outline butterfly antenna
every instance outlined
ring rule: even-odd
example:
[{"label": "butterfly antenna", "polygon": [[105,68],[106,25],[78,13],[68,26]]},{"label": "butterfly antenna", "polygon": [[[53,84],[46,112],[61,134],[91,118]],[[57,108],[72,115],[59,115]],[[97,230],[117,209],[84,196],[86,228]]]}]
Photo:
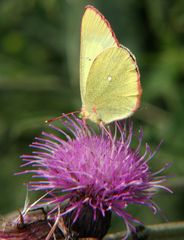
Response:
[{"label": "butterfly antenna", "polygon": [[50,123],[56,121],[65,117],[66,116],[71,115],[75,113],[79,113],[79,111],[75,111],[73,112],[72,112],[59,116],[55,118],[50,119],[45,121],[45,123]]}]

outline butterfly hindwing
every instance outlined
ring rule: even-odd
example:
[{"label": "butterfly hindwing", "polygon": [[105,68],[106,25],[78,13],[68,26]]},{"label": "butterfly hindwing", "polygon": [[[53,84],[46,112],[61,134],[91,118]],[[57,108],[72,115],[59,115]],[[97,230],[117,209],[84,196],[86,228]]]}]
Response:
[{"label": "butterfly hindwing", "polygon": [[115,120],[126,118],[132,114],[138,108],[141,94],[140,77],[137,65],[133,55],[131,55],[130,51],[125,48],[120,48],[112,47],[112,48],[104,50],[100,55],[96,57],[90,69],[89,74],[86,85],[86,92],[84,100],[85,102],[85,109],[89,114],[89,118],[94,121],[97,122],[101,120],[105,123],[108,123]]}]

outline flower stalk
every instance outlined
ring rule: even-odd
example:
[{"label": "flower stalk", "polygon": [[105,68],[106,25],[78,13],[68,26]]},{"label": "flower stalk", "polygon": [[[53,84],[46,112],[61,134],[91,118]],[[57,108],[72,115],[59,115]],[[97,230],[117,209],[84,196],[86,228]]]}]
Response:
[{"label": "flower stalk", "polygon": [[[128,240],[139,240],[144,239],[155,240],[159,240],[183,240],[184,236],[184,222],[182,221],[180,222],[174,222],[158,224],[145,226],[140,226],[136,227],[136,232],[128,237]],[[122,240],[122,235],[123,237],[125,233],[124,232],[120,232],[118,233],[110,234],[105,237],[104,240]]]}]

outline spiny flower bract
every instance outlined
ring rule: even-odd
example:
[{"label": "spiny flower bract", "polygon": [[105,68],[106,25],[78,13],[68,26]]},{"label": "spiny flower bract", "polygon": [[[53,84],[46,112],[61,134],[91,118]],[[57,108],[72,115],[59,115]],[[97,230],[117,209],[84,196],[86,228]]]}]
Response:
[{"label": "spiny flower bract", "polygon": [[[140,129],[137,138],[133,131],[132,123],[114,123],[114,130],[107,129],[104,127],[99,127],[98,134],[83,121],[73,115],[69,117],[65,116],[61,121],[62,127],[60,128],[50,124],[50,128],[57,134],[42,132],[43,137],[35,139],[31,146],[35,151],[30,155],[23,155],[22,158],[26,163],[22,166],[32,165],[33,169],[22,172],[25,173],[32,173],[34,178],[40,178],[29,183],[31,190],[43,190],[50,193],[50,197],[45,201],[45,205],[51,204],[55,206],[54,210],[57,209],[58,204],[65,202],[66,206],[61,214],[64,215],[75,210],[75,215],[74,222],[79,217],[81,209],[88,204],[93,210],[93,214],[94,222],[96,219],[96,212],[100,211],[102,216],[105,216],[107,211],[113,211],[123,219],[128,230],[134,231],[135,229],[132,223],[139,222],[124,210],[130,204],[136,204],[145,205],[152,208],[155,213],[158,209],[152,201],[152,197],[158,188],[168,189],[160,184],[166,179],[161,176],[159,177],[152,173],[148,165],[148,161],[152,158],[155,153],[151,151],[147,143],[143,154],[140,153],[143,133]],[[138,145],[134,150],[131,146],[132,137],[136,137]]]}]

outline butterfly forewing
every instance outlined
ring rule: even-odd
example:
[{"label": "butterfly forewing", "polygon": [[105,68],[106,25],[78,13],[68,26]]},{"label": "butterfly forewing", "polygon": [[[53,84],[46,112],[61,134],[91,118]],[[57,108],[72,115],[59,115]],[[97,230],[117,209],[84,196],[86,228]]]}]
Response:
[{"label": "butterfly forewing", "polygon": [[93,62],[96,57],[107,48],[115,47],[119,47],[119,44],[108,22],[104,17],[98,10],[91,6],[87,6],[84,14],[82,19],[81,28],[81,39],[80,62],[80,86],[82,102],[84,105],[84,97],[86,93],[86,84],[90,69]]}]

